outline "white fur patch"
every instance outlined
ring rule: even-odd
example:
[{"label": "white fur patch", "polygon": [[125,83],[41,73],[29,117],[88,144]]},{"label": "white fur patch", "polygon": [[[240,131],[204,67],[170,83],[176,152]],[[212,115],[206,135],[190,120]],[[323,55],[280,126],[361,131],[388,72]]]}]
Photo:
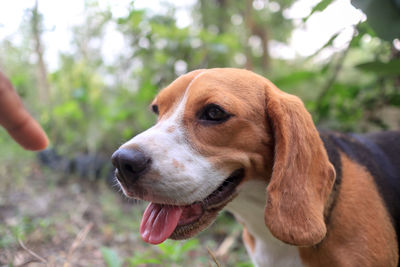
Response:
[{"label": "white fur patch", "polygon": [[255,248],[253,253],[248,247],[247,250],[253,262],[259,267],[274,266],[284,266],[286,267],[303,266],[300,259],[297,247],[286,244],[272,236],[272,235],[264,223],[264,211],[266,200],[266,191],[267,183],[261,180],[249,180],[238,187],[239,195],[231,202],[227,205],[227,209],[234,214],[237,219],[245,225],[249,232],[255,239]]}]

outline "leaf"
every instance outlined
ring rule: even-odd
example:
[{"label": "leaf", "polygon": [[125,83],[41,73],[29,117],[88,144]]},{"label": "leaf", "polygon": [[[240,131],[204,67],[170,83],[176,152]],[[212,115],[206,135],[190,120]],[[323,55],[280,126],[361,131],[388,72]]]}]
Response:
[{"label": "leaf", "polygon": [[162,264],[162,261],[159,259],[155,258],[151,258],[151,256],[147,254],[150,254],[146,252],[144,256],[142,252],[139,252],[141,253],[136,252],[133,257],[129,258],[128,260],[129,266],[136,266],[146,264]]},{"label": "leaf", "polygon": [[70,100],[63,103],[60,105],[55,107],[53,111],[54,113],[57,117],[66,118],[72,118],[78,120],[82,119],[84,115],[79,105],[76,101]]},{"label": "leaf", "polygon": [[191,239],[189,240],[184,242],[184,245],[183,243],[181,251],[184,253],[188,252],[188,251],[196,249],[199,245],[199,241],[196,239]]},{"label": "leaf", "polygon": [[398,106],[400,107],[400,94],[396,94],[398,95],[394,95],[390,97],[389,102],[391,105]]},{"label": "leaf", "polygon": [[280,77],[274,81],[279,87],[286,87],[291,86],[298,83],[314,78],[316,75],[316,73],[311,71],[299,71],[291,73],[290,74],[286,76]]},{"label": "leaf", "polygon": [[375,73],[379,75],[399,75],[400,73],[400,59],[395,59],[388,62],[374,61],[363,63],[356,66],[359,69],[366,72],[371,72]]},{"label": "leaf", "polygon": [[101,249],[101,253],[105,262],[107,266],[108,267],[122,267],[122,265],[123,261],[119,258],[119,256],[115,250],[105,247],[102,247]]},{"label": "leaf", "polygon": [[371,37],[377,37],[376,33],[374,31],[369,24],[365,21],[364,22],[358,23],[356,26],[357,34],[355,34],[350,42],[350,47],[352,48],[356,48],[360,47],[360,45],[362,38],[364,35],[368,35]]},{"label": "leaf", "polygon": [[340,30],[339,32],[338,32],[331,37],[325,44],[314,53],[307,58],[308,59],[310,59],[317,55],[324,49],[327,47],[332,45],[333,43],[333,42],[341,32]]},{"label": "leaf", "polygon": [[323,0],[319,2],[319,3],[315,5],[310,13],[307,17],[303,18],[303,22],[306,22],[315,12],[319,11],[321,12],[325,10],[333,1],[334,0]]},{"label": "leaf", "polygon": [[159,250],[163,251],[161,252],[167,255],[171,254],[174,250],[174,244],[170,242],[167,239],[167,241],[162,243],[156,246],[161,249]]},{"label": "leaf", "polygon": [[158,246],[163,253],[164,260],[165,259],[167,259],[173,262],[181,262],[188,252],[189,251],[194,249],[197,248],[199,243],[197,239],[191,239],[191,240],[179,242],[166,240],[168,241],[163,243],[158,245]]},{"label": "leaf", "polygon": [[362,10],[367,16],[367,22],[376,33],[379,37],[387,41],[391,41],[396,38],[400,38],[400,8],[396,5],[394,1],[390,0],[351,0],[351,4],[357,8]]}]

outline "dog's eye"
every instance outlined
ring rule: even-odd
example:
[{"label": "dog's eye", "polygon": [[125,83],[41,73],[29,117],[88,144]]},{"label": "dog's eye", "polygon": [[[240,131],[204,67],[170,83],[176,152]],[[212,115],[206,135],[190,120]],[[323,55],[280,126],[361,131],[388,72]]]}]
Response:
[{"label": "dog's eye", "polygon": [[155,105],[155,104],[151,106],[152,111],[156,114],[158,115],[159,114],[159,110],[158,105]]},{"label": "dog's eye", "polygon": [[199,119],[203,121],[205,121],[217,123],[223,122],[227,120],[231,117],[231,114],[227,113],[223,108],[217,105],[213,104],[208,104],[210,105],[205,106],[201,113],[200,114]]}]

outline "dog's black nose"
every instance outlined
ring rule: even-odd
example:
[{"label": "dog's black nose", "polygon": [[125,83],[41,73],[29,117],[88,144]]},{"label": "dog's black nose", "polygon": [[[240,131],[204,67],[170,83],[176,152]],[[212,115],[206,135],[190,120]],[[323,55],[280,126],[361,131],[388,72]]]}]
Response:
[{"label": "dog's black nose", "polygon": [[147,170],[151,162],[150,158],[145,155],[142,151],[135,149],[125,149],[121,148],[114,152],[112,156],[112,163],[118,170],[120,176],[128,182],[135,182],[139,177],[141,175]]}]

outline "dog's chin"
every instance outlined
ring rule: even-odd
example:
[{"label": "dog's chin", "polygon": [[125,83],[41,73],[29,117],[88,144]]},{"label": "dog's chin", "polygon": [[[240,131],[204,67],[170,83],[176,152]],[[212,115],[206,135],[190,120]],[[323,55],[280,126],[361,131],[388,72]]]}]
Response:
[{"label": "dog's chin", "polygon": [[[182,210],[178,223],[171,235],[167,238],[178,240],[185,239],[192,237],[212,224],[221,210],[231,201],[237,196],[237,188],[244,178],[245,174],[244,169],[237,169],[226,179],[209,195],[201,201],[197,201],[189,205],[174,206],[176,207]],[[139,198],[154,203],[159,203],[156,205],[166,205],[171,207],[175,207],[168,203],[163,203],[162,201],[158,201],[156,196],[149,197],[144,195],[141,198],[137,193],[132,196],[128,190],[124,189],[124,185],[121,183],[124,193],[129,197]]]},{"label": "dog's chin", "polygon": [[225,205],[221,205],[221,207],[217,209],[208,210],[204,210],[203,214],[196,220],[190,223],[183,225],[178,225],[175,229],[174,231],[169,238],[171,239],[178,240],[186,239],[190,238],[194,236],[212,224],[215,220],[219,212],[224,206]]},{"label": "dog's chin", "polygon": [[169,238],[176,240],[186,239],[192,237],[205,229],[214,222],[219,212],[231,201],[237,196],[236,187],[240,184],[244,177],[244,169],[238,169],[231,174],[224,182],[207,197],[200,202],[196,202],[191,205],[183,206],[183,213],[179,221],[177,226]]}]

